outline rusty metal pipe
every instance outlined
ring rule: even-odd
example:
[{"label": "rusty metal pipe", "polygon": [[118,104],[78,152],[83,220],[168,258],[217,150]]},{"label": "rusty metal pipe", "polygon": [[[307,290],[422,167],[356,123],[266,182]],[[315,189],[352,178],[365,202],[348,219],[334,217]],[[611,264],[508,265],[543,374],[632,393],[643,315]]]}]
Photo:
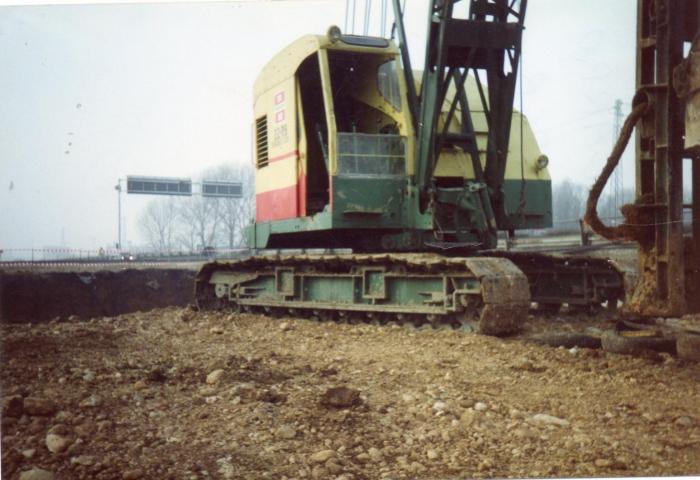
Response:
[{"label": "rusty metal pipe", "polygon": [[630,139],[636,124],[649,110],[651,103],[646,94],[641,92],[635,95],[633,110],[626,119],[621,129],[618,139],[599,176],[591,188],[586,204],[584,222],[590,226],[594,232],[609,240],[617,240],[628,239],[628,232],[623,228],[609,226],[603,223],[598,214],[597,207],[600,196],[611,175],[616,167]]}]

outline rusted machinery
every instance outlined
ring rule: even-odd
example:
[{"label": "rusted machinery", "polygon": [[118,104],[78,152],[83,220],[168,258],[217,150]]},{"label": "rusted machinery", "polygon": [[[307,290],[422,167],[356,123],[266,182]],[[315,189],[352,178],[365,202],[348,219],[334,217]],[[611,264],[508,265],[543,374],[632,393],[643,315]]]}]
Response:
[{"label": "rusted machinery", "polygon": [[[633,110],[624,127],[620,138],[602,174],[594,186],[588,204],[586,219],[597,232],[608,238],[629,238],[639,243],[640,278],[625,307],[629,312],[645,316],[680,316],[687,313],[700,311],[700,92],[700,26],[698,16],[699,4],[698,0],[638,0],[637,41],[637,92],[633,101]],[[613,228],[603,225],[595,213],[597,198],[620,156],[636,124],[636,202],[621,208],[626,220],[621,226]],[[684,188],[690,191],[690,196],[684,199]]]}]

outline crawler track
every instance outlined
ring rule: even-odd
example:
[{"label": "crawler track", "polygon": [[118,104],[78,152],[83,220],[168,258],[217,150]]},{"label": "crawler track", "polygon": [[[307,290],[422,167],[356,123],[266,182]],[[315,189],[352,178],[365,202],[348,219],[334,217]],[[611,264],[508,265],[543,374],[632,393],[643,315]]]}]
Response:
[{"label": "crawler track", "polygon": [[576,310],[594,310],[604,304],[615,306],[624,296],[624,276],[616,266],[608,260],[585,257],[560,257],[535,253],[489,252],[489,256],[469,257],[448,257],[431,253],[409,254],[288,254],[258,255],[238,260],[205,264],[197,275],[195,292],[196,302],[200,309],[228,309],[263,313],[274,316],[317,317],[324,320],[375,321],[468,327],[480,333],[499,335],[514,333],[520,329],[533,302],[546,312],[557,311],[564,303]]},{"label": "crawler track", "polygon": [[200,308],[223,307],[272,313],[314,315],[324,318],[349,317],[384,320],[391,319],[403,322],[468,325],[480,333],[505,334],[517,331],[525,318],[530,302],[527,277],[508,260],[500,258],[453,258],[432,254],[302,255],[257,256],[231,262],[206,264],[199,272],[196,283],[196,300]]}]

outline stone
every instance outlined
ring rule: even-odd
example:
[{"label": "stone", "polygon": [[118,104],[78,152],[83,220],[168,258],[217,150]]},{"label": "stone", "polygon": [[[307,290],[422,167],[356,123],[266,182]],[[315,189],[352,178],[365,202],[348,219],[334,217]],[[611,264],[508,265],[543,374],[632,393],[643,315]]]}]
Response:
[{"label": "stone", "polygon": [[56,422],[67,423],[72,423],[74,418],[74,416],[71,412],[64,410],[60,410],[62,411],[57,412],[54,418]]},{"label": "stone", "polygon": [[6,398],[3,402],[2,413],[3,417],[20,418],[24,411],[23,403],[24,403],[22,395],[13,395]]},{"label": "stone", "polygon": [[369,454],[367,453],[359,453],[355,458],[358,462],[362,463],[366,463],[369,462],[370,458]]},{"label": "stone", "polygon": [[460,417],[460,422],[463,427],[469,427],[475,422],[477,414],[476,413],[473,409],[469,408],[464,411]]},{"label": "stone", "polygon": [[438,401],[433,404],[433,410],[438,413],[442,413],[446,411],[447,407],[446,403],[442,401]]},{"label": "stone", "polygon": [[82,376],[82,379],[87,382],[92,382],[95,380],[96,376],[94,372],[90,370],[85,370]]},{"label": "stone", "polygon": [[54,480],[54,474],[51,472],[40,468],[34,467],[34,468],[20,473],[19,480]]},{"label": "stone", "polygon": [[674,423],[679,426],[682,427],[689,428],[693,426],[693,421],[691,417],[687,416],[682,416],[678,418],[677,418]]},{"label": "stone", "polygon": [[437,451],[433,449],[431,449],[427,451],[426,455],[429,460],[436,460],[439,456]]},{"label": "stone", "polygon": [[321,404],[328,407],[341,408],[345,408],[357,405],[361,403],[360,392],[356,390],[342,386],[340,387],[329,388],[321,397]]},{"label": "stone", "polygon": [[70,463],[75,465],[90,466],[94,464],[95,462],[95,457],[88,455],[81,455],[70,458]]},{"label": "stone", "polygon": [[79,406],[82,407],[92,408],[100,406],[102,402],[101,398],[97,395],[95,394],[91,394],[91,395],[83,400],[79,403]]},{"label": "stone", "polygon": [[45,439],[45,443],[48,450],[54,454],[59,453],[65,450],[68,446],[70,442],[68,438],[58,434],[54,433],[48,433]]},{"label": "stone", "polygon": [[478,403],[475,403],[474,407],[473,407],[475,411],[484,411],[487,409],[487,405],[485,403],[481,402],[476,402]]},{"label": "stone", "polygon": [[213,334],[222,334],[224,333],[224,329],[222,327],[218,326],[213,326],[215,327],[210,328],[209,332]]},{"label": "stone", "polygon": [[23,411],[29,415],[38,416],[47,416],[52,415],[56,411],[56,407],[54,403],[47,399],[36,397],[27,397],[23,399]]},{"label": "stone", "polygon": [[137,480],[143,477],[144,473],[141,469],[135,468],[136,469],[131,469],[127,470],[122,473],[122,480]]},{"label": "stone", "polygon": [[286,425],[277,429],[276,435],[278,438],[285,439],[292,439],[296,437],[297,433],[296,429],[290,426]]},{"label": "stone", "polygon": [[309,460],[313,463],[324,463],[331,458],[335,457],[336,453],[334,450],[327,449],[329,450],[322,450],[317,452],[310,456]]},{"label": "stone", "polygon": [[26,449],[21,451],[22,456],[27,459],[32,459],[34,456],[36,452],[36,449],[32,448],[33,449]]},{"label": "stone", "polygon": [[530,428],[523,427],[521,428],[517,428],[513,433],[517,438],[526,439],[531,439],[533,440],[538,438],[538,433]]},{"label": "stone", "polygon": [[331,458],[325,464],[325,469],[331,474],[336,475],[342,472],[342,467],[335,459]]},{"label": "stone", "polygon": [[383,456],[382,451],[374,447],[370,447],[367,452],[370,458],[373,462],[379,462],[382,460]]},{"label": "stone", "polygon": [[537,414],[532,417],[532,421],[537,424],[554,425],[564,427],[571,425],[567,420],[556,417],[551,415],[545,414]]},{"label": "stone", "polygon": [[612,461],[608,459],[599,458],[594,461],[595,466],[599,468],[606,468],[611,467],[613,463]]},{"label": "stone", "polygon": [[224,374],[224,370],[222,369],[218,369],[209,373],[206,378],[206,383],[211,385],[216,384],[220,382]]},{"label": "stone", "polygon": [[232,457],[231,455],[219,458],[215,461],[219,466],[218,473],[220,473],[224,479],[230,479],[234,478],[236,470],[233,464],[231,463]]},{"label": "stone", "polygon": [[287,331],[291,330],[291,325],[287,322],[281,322],[279,326],[279,329],[282,331]]},{"label": "stone", "polygon": [[314,479],[323,479],[327,477],[327,472],[326,470],[323,466],[317,465],[315,466],[314,466],[311,472],[311,477]]},{"label": "stone", "polygon": [[263,389],[256,395],[256,399],[263,402],[272,403],[284,403],[288,400],[288,395],[284,393],[277,391],[273,389]]},{"label": "stone", "polygon": [[65,451],[66,455],[69,456],[76,456],[82,448],[84,443],[82,439],[79,438],[69,446]]}]

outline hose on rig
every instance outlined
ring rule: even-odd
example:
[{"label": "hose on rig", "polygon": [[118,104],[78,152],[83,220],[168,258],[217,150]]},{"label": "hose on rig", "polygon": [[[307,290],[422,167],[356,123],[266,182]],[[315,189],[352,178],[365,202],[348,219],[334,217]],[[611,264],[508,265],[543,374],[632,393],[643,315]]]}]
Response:
[{"label": "hose on rig", "polygon": [[613,226],[606,225],[600,218],[597,211],[598,202],[603,190],[626,148],[637,123],[650,109],[651,102],[647,95],[637,93],[633,102],[634,108],[625,120],[613,149],[604,166],[602,171],[591,188],[586,204],[584,222],[590,226],[594,232],[609,240],[615,240],[630,239],[630,231],[625,225]]}]

